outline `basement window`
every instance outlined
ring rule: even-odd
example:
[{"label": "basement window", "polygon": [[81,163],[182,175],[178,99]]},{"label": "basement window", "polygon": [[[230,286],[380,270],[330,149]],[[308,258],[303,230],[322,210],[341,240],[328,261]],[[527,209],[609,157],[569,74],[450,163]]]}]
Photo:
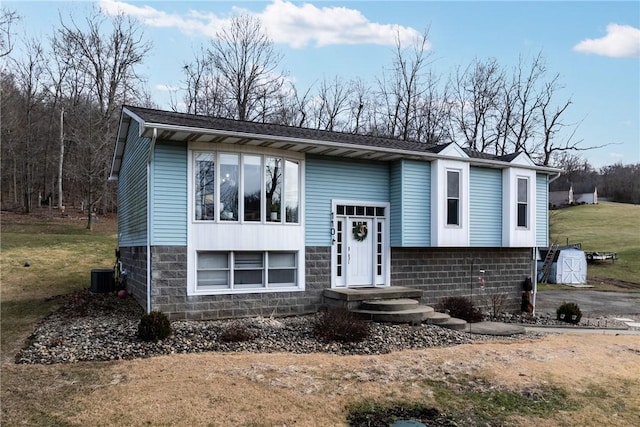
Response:
[{"label": "basement window", "polygon": [[297,274],[298,268],[297,252],[277,251],[260,252],[250,251],[221,252],[213,251],[199,251],[197,255],[197,291],[212,291],[285,288],[298,286]]}]

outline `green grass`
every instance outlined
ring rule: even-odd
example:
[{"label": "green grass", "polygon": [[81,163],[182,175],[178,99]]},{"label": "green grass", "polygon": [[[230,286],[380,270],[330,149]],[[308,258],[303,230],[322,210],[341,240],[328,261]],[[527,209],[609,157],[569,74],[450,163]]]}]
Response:
[{"label": "green grass", "polygon": [[520,416],[548,419],[559,411],[570,411],[579,409],[581,404],[569,398],[567,391],[559,387],[549,386],[527,390],[510,390],[493,386],[483,379],[477,378],[464,381],[451,383],[438,381],[427,381],[427,386],[433,393],[434,401],[426,402],[397,401],[393,402],[384,402],[367,399],[350,404],[347,408],[349,425],[357,426],[374,425],[389,425],[398,419],[419,419],[427,424],[433,418],[445,417],[459,425],[475,426],[496,425],[509,425],[509,417]]},{"label": "green grass", "polygon": [[115,222],[101,224],[101,231],[86,231],[86,222],[34,216],[2,214],[2,223],[0,266],[2,287],[0,312],[2,335],[0,340],[3,355],[16,350],[15,346],[20,345],[22,337],[33,327],[33,323],[47,314],[59,303],[59,299],[53,297],[90,287],[91,270],[98,268],[112,268],[114,261],[114,250],[116,246]]},{"label": "green grass", "polygon": [[596,205],[580,205],[550,212],[550,240],[562,245],[567,244],[581,243],[584,251],[614,252],[618,253],[618,260],[612,263],[610,261],[588,265],[588,279],[596,281],[600,279],[610,279],[636,283],[640,283],[640,205],[636,205],[604,202]]}]

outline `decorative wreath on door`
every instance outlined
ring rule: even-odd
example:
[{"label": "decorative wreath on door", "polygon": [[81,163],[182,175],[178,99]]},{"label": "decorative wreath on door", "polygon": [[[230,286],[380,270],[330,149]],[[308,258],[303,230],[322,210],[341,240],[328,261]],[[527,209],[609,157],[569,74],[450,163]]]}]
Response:
[{"label": "decorative wreath on door", "polygon": [[353,237],[358,241],[362,241],[366,239],[368,233],[368,229],[366,223],[362,223],[360,224],[354,225],[353,230]]}]

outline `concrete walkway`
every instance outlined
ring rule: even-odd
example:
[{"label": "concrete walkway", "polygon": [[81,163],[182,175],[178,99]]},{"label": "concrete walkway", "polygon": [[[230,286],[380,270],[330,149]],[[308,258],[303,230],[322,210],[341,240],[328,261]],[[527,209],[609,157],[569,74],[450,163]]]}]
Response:
[{"label": "concrete walkway", "polygon": [[524,334],[527,330],[521,325],[508,323],[484,321],[484,322],[470,323],[466,325],[466,332],[474,334],[499,336],[509,336],[519,334]]},{"label": "concrete walkway", "polygon": [[526,326],[525,328],[526,332],[545,333],[559,333],[579,335],[636,335],[640,336],[640,330],[604,328],[571,327],[548,327]]},{"label": "concrete walkway", "polygon": [[538,316],[547,314],[555,318],[555,311],[563,302],[575,302],[580,307],[584,318],[606,317],[625,323],[630,329],[584,327],[569,326],[565,327],[559,326],[542,326],[504,323],[498,322],[480,322],[466,325],[466,333],[500,336],[506,336],[522,334],[526,332],[579,334],[592,335],[640,335],[640,293],[616,292],[605,292],[571,288],[566,290],[558,290],[538,292],[536,300],[536,312]]}]

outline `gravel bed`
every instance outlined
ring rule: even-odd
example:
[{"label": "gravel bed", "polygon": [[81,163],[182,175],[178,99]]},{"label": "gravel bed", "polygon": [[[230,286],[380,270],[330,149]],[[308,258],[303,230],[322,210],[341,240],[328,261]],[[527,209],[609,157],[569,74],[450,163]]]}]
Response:
[{"label": "gravel bed", "polygon": [[530,326],[574,328],[587,328],[610,329],[629,329],[629,326],[624,322],[614,319],[617,317],[627,317],[623,316],[612,315],[593,317],[582,317],[581,321],[575,324],[557,320],[555,313],[540,313],[535,317],[504,313],[496,319],[485,319],[508,323],[517,323],[526,326]]},{"label": "gravel bed", "polygon": [[[520,340],[535,337],[537,334],[525,334],[507,338],[476,335],[425,324],[416,326],[372,323],[370,336],[362,342],[353,343],[326,342],[315,338],[312,333],[312,324],[317,315],[309,315],[276,319],[266,318],[251,318],[236,320],[212,321],[172,321],[172,336],[157,342],[146,342],[137,338],[137,327],[143,311],[133,298],[121,299],[111,294],[93,294],[86,290],[62,298],[61,307],[41,321],[23,349],[16,355],[16,363],[33,364],[69,363],[83,361],[103,361],[138,358],[181,353],[206,352],[278,352],[309,353],[320,352],[344,355],[351,354],[372,355],[407,349],[449,346],[498,339]],[[254,338],[241,342],[226,342],[220,339],[221,333],[230,327],[245,326]]]}]

